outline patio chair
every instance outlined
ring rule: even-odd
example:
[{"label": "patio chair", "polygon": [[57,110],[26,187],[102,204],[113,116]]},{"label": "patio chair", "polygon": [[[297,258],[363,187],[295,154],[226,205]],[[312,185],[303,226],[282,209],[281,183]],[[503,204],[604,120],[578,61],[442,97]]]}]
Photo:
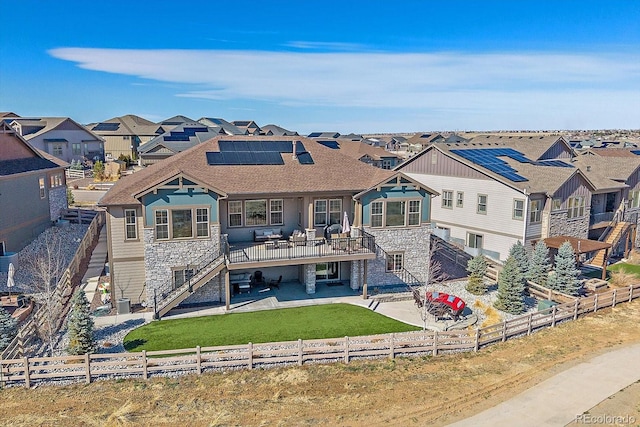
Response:
[{"label": "patio chair", "polygon": [[258,286],[266,286],[266,282],[261,271],[257,269],[254,273],[251,280],[251,288]]},{"label": "patio chair", "polygon": [[275,288],[279,289],[279,286],[282,280],[282,276],[281,274],[277,280],[273,279],[269,281],[269,286]]}]

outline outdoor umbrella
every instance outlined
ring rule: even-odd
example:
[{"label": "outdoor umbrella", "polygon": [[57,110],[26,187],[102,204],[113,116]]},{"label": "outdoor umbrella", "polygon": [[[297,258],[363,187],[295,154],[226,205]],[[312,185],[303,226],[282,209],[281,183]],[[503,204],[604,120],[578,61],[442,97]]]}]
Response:
[{"label": "outdoor umbrella", "polygon": [[350,233],[350,225],[347,213],[345,210],[342,223],[342,233]]},{"label": "outdoor umbrella", "polygon": [[9,300],[11,300],[11,288],[15,285],[13,277],[15,270],[13,263],[9,263],[8,272],[7,289],[8,287],[9,293]]}]

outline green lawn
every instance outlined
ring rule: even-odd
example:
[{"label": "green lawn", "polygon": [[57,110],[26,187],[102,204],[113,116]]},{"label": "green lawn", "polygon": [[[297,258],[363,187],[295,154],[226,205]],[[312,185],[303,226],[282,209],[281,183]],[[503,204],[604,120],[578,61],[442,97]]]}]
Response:
[{"label": "green lawn", "polygon": [[291,308],[170,320],[155,321],[130,332],[124,339],[124,347],[129,351],[148,351],[212,346],[285,341],[303,339],[336,338],[340,337],[420,330],[419,328],[391,319],[365,308],[347,304],[325,304],[315,306]]},{"label": "green lawn", "polygon": [[621,269],[623,269],[628,273],[633,274],[640,278],[640,265],[624,263],[618,263],[608,267],[607,270],[612,271],[617,271]]}]

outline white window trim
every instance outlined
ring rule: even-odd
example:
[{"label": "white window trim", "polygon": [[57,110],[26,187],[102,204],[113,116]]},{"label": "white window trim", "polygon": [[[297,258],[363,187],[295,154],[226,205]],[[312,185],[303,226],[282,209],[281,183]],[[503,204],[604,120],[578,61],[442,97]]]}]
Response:
[{"label": "white window trim", "polygon": [[[124,209],[125,235],[125,240],[138,240],[137,219],[136,209]],[[131,226],[133,227],[134,237],[129,237],[128,231]],[[131,223],[128,222],[129,218],[128,213],[130,213],[133,212],[133,222]]]},{"label": "white window trim", "polygon": [[[513,202],[512,219],[520,221],[524,219],[524,210],[525,204],[524,206],[525,200],[523,199],[515,199],[514,197]],[[517,203],[521,203],[521,207],[517,209]],[[516,215],[516,211],[520,211],[520,215]]]},{"label": "white window trim", "polygon": [[45,199],[46,197],[46,182],[45,177],[39,177],[38,184],[39,182],[39,194],[41,199]]},{"label": "white window trim", "polygon": [[[269,224],[272,225],[283,225],[284,223],[284,200],[282,199],[269,199],[268,208],[269,213],[268,211]],[[281,215],[282,220],[279,222],[273,222],[272,219],[272,214],[274,213],[280,213]],[[281,208],[281,210],[273,210],[272,207],[272,202],[280,202]]]},{"label": "white window trim", "polygon": [[460,191],[456,192],[456,207],[459,208],[463,208],[464,206],[464,192]]},{"label": "white window trim", "polygon": [[[385,264],[385,272],[398,272],[404,270],[404,252],[387,252],[387,258]],[[389,270],[389,261],[391,257],[392,259],[393,268]],[[399,268],[397,268],[397,262],[399,258]]]},{"label": "white window trim", "polygon": [[[543,201],[541,200],[530,200],[529,209],[529,223],[532,224],[536,224],[541,223],[542,214],[543,206]],[[533,209],[534,204],[538,206],[538,209]]]},{"label": "white window trim", "polygon": [[[452,190],[442,190],[442,208],[447,209],[453,209],[454,201],[453,199],[454,195],[454,191]],[[449,195],[451,197],[445,197],[445,195]]]},{"label": "white window trim", "polygon": [[[422,221],[422,200],[418,199],[390,199],[386,200],[375,200],[370,203],[369,220],[369,225],[373,228],[398,228],[417,227],[421,225]],[[405,202],[404,219],[404,225],[395,225],[391,226],[386,224],[387,214],[387,202]],[[373,215],[380,216],[380,214],[374,214],[372,207],[374,203],[382,203],[382,225],[378,226],[373,226]],[[409,224],[409,213],[410,202],[414,202],[418,201],[418,212],[413,212],[418,214],[418,224]]]},{"label": "white window trim", "polygon": [[[194,209],[195,217],[195,237],[198,238],[208,238],[210,235],[210,212],[208,207],[199,207],[201,208],[196,208]],[[206,224],[206,235],[199,235],[198,232],[198,225],[200,224]],[[200,210],[205,210],[206,212],[205,221],[198,221],[198,211]]]},{"label": "white window trim", "polygon": [[[242,201],[240,200],[235,200],[233,201],[229,201],[227,206],[228,208],[228,227],[231,228],[239,228],[243,226],[244,224],[244,205]],[[240,215],[240,224],[238,225],[231,225],[231,215]],[[240,212],[231,212],[230,208],[231,204],[239,204],[240,208]]]},{"label": "white window trim", "polygon": [[[172,240],[182,241],[200,239],[205,239],[210,237],[210,212],[208,206],[195,206],[183,207],[175,206],[172,208],[158,208],[153,211],[153,220],[154,236],[155,240],[165,241]],[[192,234],[188,237],[173,237],[173,218],[172,211],[182,211],[180,210],[191,211],[191,220]],[[198,236],[197,231],[197,209],[207,209],[207,236]],[[166,211],[167,222],[159,225],[167,227],[167,238],[158,238],[158,232],[157,213]]]},{"label": "white window trim", "polygon": [[[319,227],[327,225],[331,225],[331,213],[338,213],[338,216],[341,220],[343,211],[342,200],[341,198],[334,198],[332,199],[315,199],[313,203],[313,218],[314,226]],[[322,211],[318,212],[317,209],[317,202],[325,202],[326,210],[324,211],[325,217],[325,223],[320,223],[316,222],[316,213],[322,213]],[[331,206],[332,202],[339,202],[340,206],[340,210],[331,210]],[[338,224],[342,222],[339,219]]]},{"label": "white window trim", "polygon": [[[488,210],[488,195],[486,194],[478,194],[477,197],[477,206],[476,213],[479,214],[486,215]],[[481,203],[480,201],[481,197],[485,197],[484,207],[484,211],[480,210]]]}]

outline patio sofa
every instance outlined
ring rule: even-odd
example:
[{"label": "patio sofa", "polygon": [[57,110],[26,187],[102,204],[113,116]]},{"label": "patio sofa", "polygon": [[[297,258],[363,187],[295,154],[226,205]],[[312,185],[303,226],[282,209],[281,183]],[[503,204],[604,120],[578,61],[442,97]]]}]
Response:
[{"label": "patio sofa", "polygon": [[262,229],[254,230],[254,241],[259,242],[265,242],[263,241],[282,239],[283,236],[281,228],[271,228],[267,229]]}]

